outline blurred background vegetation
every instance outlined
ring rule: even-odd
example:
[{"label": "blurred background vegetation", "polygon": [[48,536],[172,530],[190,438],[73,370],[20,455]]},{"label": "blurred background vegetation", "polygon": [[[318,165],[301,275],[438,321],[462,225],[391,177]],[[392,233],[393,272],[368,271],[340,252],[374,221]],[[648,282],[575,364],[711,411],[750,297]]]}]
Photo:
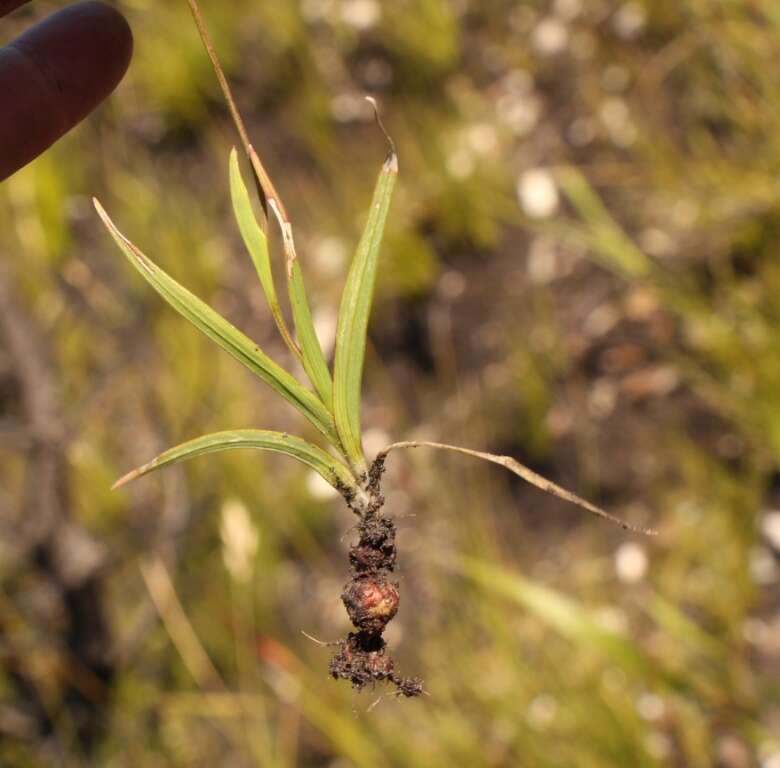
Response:
[{"label": "blurred background vegetation", "polygon": [[[332,345],[338,296],[386,146],[361,96],[374,93],[399,150],[401,168],[370,331],[364,415],[369,453],[394,439],[427,438],[510,454],[635,523],[659,528],[656,540],[626,534],[522,484],[496,467],[422,452],[391,456],[385,487],[400,528],[401,610],[387,634],[404,674],[422,675],[430,696],[410,701],[353,692],[327,677],[328,651],[300,634],[335,640],[348,626],[340,601],[352,520],[343,505],[295,463],[250,452],[204,458],[111,493],[113,479],[168,446],[208,431],[241,426],[302,430],[295,414],[161,302],[126,264],[91,211],[90,196],[98,195],[120,228],[161,265],[289,366],[229,212],[226,157],[236,139],[184,2],[122,1],[137,41],[131,72],[107,105],[40,159],[0,187],[0,763],[11,766],[681,766],[780,767],[780,168],[780,10],[775,0],[395,0],[204,1],[204,10],[255,142],[290,211],[322,339]],[[61,3],[37,2],[3,22],[4,41]]]}]

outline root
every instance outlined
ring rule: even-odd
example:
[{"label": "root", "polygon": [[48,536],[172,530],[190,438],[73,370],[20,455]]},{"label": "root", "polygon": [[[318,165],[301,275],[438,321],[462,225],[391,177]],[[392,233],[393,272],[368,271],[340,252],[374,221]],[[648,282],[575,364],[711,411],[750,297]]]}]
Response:
[{"label": "root", "polygon": [[408,697],[415,697],[423,694],[423,682],[417,678],[405,678],[396,673],[394,661],[386,652],[386,644],[381,635],[371,632],[362,631],[348,634],[347,639],[340,642],[338,651],[331,660],[329,667],[330,674],[335,678],[349,680],[355,689],[360,690],[370,684],[381,682],[389,682],[395,685],[399,694]]},{"label": "root", "polygon": [[396,563],[396,530],[394,522],[382,513],[384,499],[379,489],[384,465],[383,458],[374,463],[370,469],[366,485],[369,501],[357,526],[358,540],[350,549],[349,556],[352,576],[342,592],[342,599],[350,619],[357,630],[338,643],[338,651],[330,661],[329,670],[333,678],[349,680],[355,689],[360,690],[371,683],[388,682],[396,686],[397,694],[414,698],[424,693],[422,681],[416,678],[404,678],[396,672],[394,659],[388,654],[382,634],[397,612],[399,601],[399,583],[391,579]]}]

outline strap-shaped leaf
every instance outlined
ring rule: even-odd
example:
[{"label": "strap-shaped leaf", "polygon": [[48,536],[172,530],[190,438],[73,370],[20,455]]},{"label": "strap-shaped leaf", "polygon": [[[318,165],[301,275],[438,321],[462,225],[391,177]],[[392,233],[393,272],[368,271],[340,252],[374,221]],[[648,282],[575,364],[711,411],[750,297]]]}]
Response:
[{"label": "strap-shaped leaf", "polygon": [[236,149],[232,148],[230,155],[229,164],[230,192],[235,216],[243,240],[250,254],[271,312],[278,329],[289,349],[300,359],[301,351],[292,339],[282,314],[273,279],[266,235],[258,224],[253,211],[249,194],[241,176]]},{"label": "strap-shaped leaf", "polygon": [[96,198],[94,204],[98,213],[116,242],[131,263],[146,280],[173,308],[226,351],[274,389],[297,409],[336,447],[340,444],[331,415],[315,394],[304,387],[290,374],[263,353],[255,343],[205,303],[178,283],[148,258],[117,229]]},{"label": "strap-shaped leaf", "polygon": [[374,462],[383,462],[389,452],[396,449],[426,447],[454,452],[477,458],[502,466],[520,477],[527,482],[548,493],[571,503],[624,529],[647,535],[657,535],[655,530],[635,526],[611,514],[540,475],[511,457],[487,453],[452,445],[426,441],[404,441],[392,444],[379,453]]},{"label": "strap-shaped leaf", "polygon": [[241,448],[252,448],[282,453],[292,457],[315,470],[330,484],[342,493],[352,494],[357,491],[354,479],[348,467],[318,447],[300,438],[276,431],[244,429],[218,432],[199,437],[181,444],[164,452],[151,461],[127,473],[114,484],[113,488],[117,488],[128,482],[160,468],[202,455],[210,453]]},{"label": "strap-shaped leaf", "polygon": [[298,345],[292,340],[282,315],[274,286],[266,236],[254,216],[248,191],[241,175],[236,150],[232,149],[230,157],[230,184],[234,210],[242,236],[251,256],[276,323],[288,346],[302,363],[309,379],[328,408],[332,408],[332,379],[323,352],[315,331],[303,281],[302,273],[297,258],[288,261],[287,280],[291,307]]},{"label": "strap-shaped leaf", "polygon": [[289,265],[288,280],[288,290],[297,339],[301,347],[304,368],[309,378],[325,404],[332,410],[333,396],[333,386],[330,372],[321,346],[315,330],[304,285],[302,271],[297,258]]},{"label": "strap-shaped leaf", "polygon": [[368,219],[351,266],[342,297],[338,319],[334,367],[334,416],[337,429],[347,456],[357,468],[363,468],[365,463],[360,440],[360,396],[368,320],[372,303],[378,258],[385,223],[398,171],[396,152],[391,150],[381,170],[375,189]]}]

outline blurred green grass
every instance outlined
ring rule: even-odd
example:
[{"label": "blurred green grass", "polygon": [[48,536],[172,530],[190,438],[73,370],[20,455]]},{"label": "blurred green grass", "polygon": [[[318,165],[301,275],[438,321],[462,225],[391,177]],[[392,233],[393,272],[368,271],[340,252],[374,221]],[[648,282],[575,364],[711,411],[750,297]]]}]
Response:
[{"label": "blurred green grass", "polygon": [[[257,146],[291,212],[320,329],[333,329],[333,313],[385,146],[360,98],[374,92],[399,149],[401,174],[391,215],[367,362],[365,423],[374,442],[419,435],[512,454],[633,520],[660,528],[657,542],[629,538],[461,457],[393,457],[385,489],[400,524],[401,611],[389,638],[405,673],[424,676],[430,696],[415,702],[355,695],[326,676],[328,653],[299,633],[338,638],[346,625],[338,595],[345,578],[349,515],[290,463],[251,454],[204,460],[116,494],[107,489],[117,476],[175,442],[212,430],[257,424],[285,429],[294,416],[186,325],[130,273],[102,232],[87,202],[94,193],[161,265],[287,363],[229,213],[226,156],[235,139],[184,3],[123,2],[138,41],[134,63],[125,84],[94,118],[0,188],[0,252],[26,305],[53,344],[72,439],[68,456],[74,514],[110,548],[106,595],[122,666],[106,713],[107,735],[92,757],[79,756],[66,716],[54,721],[73,765],[450,766],[767,766],[778,762],[777,560],[761,528],[780,501],[780,297],[777,247],[780,86],[771,66],[780,52],[780,17],[773,2],[447,2],[443,0],[203,3]],[[158,551],[171,558],[177,595],[226,688],[199,688],[151,606],[138,564]],[[32,589],[14,587],[1,602],[6,648],[25,651],[29,670],[57,714],[56,641],[37,625]],[[220,526],[226,503],[243,504],[260,538],[248,584],[225,568]],[[0,480],[4,508],[23,496],[22,450],[3,438]],[[40,743],[0,739],[0,764],[45,765]],[[0,678],[0,703],[24,708]]]}]

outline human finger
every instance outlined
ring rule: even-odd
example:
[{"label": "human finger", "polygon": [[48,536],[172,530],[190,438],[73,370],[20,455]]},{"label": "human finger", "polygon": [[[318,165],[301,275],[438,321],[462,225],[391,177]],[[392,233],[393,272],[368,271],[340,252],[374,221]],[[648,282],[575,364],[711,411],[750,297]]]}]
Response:
[{"label": "human finger", "polygon": [[0,181],[37,156],[91,112],[117,85],[126,71],[132,52],[132,35],[126,20],[119,12],[100,2],[90,1],[72,5],[50,16],[0,50]]},{"label": "human finger", "polygon": [[0,17],[4,16],[22,5],[30,0],[0,0]]}]

